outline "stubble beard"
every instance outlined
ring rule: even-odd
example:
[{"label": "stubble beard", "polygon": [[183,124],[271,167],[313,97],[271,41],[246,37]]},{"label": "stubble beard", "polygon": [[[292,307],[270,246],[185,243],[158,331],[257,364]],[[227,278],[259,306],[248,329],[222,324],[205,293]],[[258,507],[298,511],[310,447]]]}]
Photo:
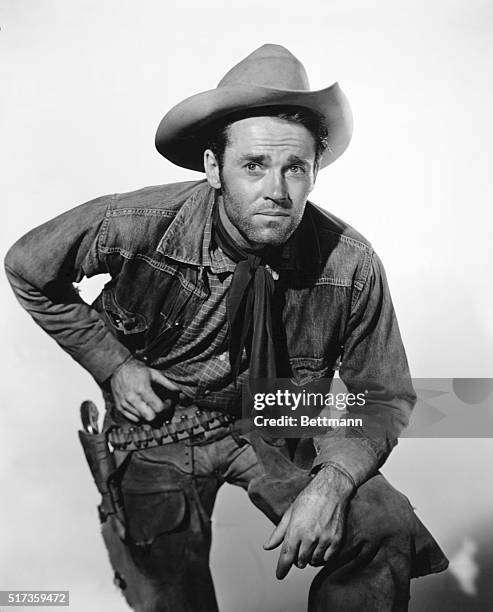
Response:
[{"label": "stubble beard", "polygon": [[252,222],[249,217],[246,217],[241,214],[241,204],[238,204],[239,200],[234,194],[225,189],[224,184],[221,190],[225,212],[231,222],[236,228],[243,238],[254,247],[265,247],[269,246],[276,247],[282,246],[289,239],[296,229],[301,221],[302,214],[298,220],[290,216],[290,224],[281,226],[275,219],[261,226]]}]

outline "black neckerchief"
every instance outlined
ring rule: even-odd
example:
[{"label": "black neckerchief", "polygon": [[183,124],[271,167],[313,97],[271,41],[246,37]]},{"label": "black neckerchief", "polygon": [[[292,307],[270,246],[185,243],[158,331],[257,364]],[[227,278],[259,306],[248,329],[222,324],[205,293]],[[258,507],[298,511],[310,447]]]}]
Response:
[{"label": "black neckerchief", "polygon": [[258,251],[248,251],[237,244],[228,233],[223,224],[219,212],[219,204],[216,203],[213,216],[213,242],[236,264],[227,298],[227,312],[229,331],[229,357],[234,379],[238,376],[243,351],[245,348],[249,359],[250,379],[268,378],[272,379],[276,377],[276,363],[271,310],[271,300],[275,286],[273,276],[265,267],[266,261],[274,259],[279,249],[268,248]]}]

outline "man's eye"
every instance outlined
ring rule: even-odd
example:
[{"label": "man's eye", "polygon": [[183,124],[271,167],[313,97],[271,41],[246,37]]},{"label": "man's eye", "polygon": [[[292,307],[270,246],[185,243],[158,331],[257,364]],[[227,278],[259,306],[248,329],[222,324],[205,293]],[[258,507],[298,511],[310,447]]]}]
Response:
[{"label": "man's eye", "polygon": [[305,170],[302,166],[298,165],[292,165],[289,167],[289,171],[293,174],[301,174],[305,172]]},{"label": "man's eye", "polygon": [[260,167],[259,164],[253,162],[249,162],[246,166],[246,169],[250,172],[254,172],[258,171]]}]

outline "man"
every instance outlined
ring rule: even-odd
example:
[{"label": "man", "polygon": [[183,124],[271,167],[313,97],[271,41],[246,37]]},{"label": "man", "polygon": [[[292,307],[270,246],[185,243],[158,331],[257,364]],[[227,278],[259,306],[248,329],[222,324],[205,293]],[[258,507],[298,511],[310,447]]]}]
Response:
[{"label": "man", "polygon": [[[208,180],[147,188],[126,194],[101,197],[47,222],[18,241],[6,257],[6,271],[19,300],[36,321],[99,382],[108,403],[104,434],[111,443],[118,468],[105,480],[122,500],[102,509],[103,530],[116,576],[129,604],[136,610],[217,610],[209,564],[210,520],[217,490],[225,481],[245,488],[253,502],[277,525],[264,548],[281,546],[276,575],[282,579],[294,563],[299,569],[309,564],[322,568],[310,588],[308,610],[407,610],[410,578],[446,569],[447,560],[405,499],[378,473],[409,417],[415,398],[382,265],[367,241],[351,227],[307,201],[319,171],[343,153],[351,138],[352,120],[347,100],[337,84],[312,93],[302,64],[283,47],[265,44],[231,69],[215,89],[182,101],[164,117],[156,134],[156,147],[166,158],[183,167],[205,172]],[[241,416],[242,389],[260,379],[290,378],[299,387],[332,377],[337,366],[349,392],[364,394],[363,426],[286,440],[247,426]],[[81,300],[71,284],[98,273],[110,273],[111,280],[91,307]]]}]

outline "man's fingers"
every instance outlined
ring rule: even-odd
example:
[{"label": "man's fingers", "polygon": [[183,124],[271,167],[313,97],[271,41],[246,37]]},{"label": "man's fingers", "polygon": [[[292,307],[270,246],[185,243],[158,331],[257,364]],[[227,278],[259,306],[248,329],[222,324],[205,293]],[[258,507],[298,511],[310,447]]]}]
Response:
[{"label": "man's fingers", "polygon": [[156,395],[150,386],[140,393],[140,398],[142,402],[144,402],[148,409],[152,410],[153,414],[153,418],[155,418],[156,414],[160,412],[164,409],[165,405],[163,401]]},{"label": "man's fingers", "polygon": [[139,421],[139,418],[132,413],[122,408],[120,411],[123,415],[124,416],[129,420],[136,423]]},{"label": "man's fingers", "polygon": [[327,551],[331,544],[331,542],[326,540],[319,540],[318,544],[313,552],[311,556],[308,560],[311,565],[315,566],[319,566],[325,563],[325,555]]},{"label": "man's fingers", "polygon": [[270,536],[268,540],[264,543],[263,548],[266,550],[270,550],[276,548],[283,540],[290,520],[291,514],[291,508],[290,506],[284,514],[281,520]]},{"label": "man's fingers", "polygon": [[[179,388],[165,377],[159,370],[153,369],[134,359],[122,365],[113,375],[111,379],[111,387],[116,400],[118,408],[148,421],[154,420],[157,414],[169,406],[170,402],[164,403],[152,387],[153,381],[171,393],[164,393],[169,396],[174,395],[178,396]],[[176,402],[177,398],[170,397],[171,403]]]},{"label": "man's fingers", "polygon": [[117,408],[125,417],[133,422],[137,422],[143,418],[148,421],[152,421],[156,417],[156,413],[162,409],[163,404],[159,398],[152,393],[155,399],[154,402],[152,397],[149,399],[133,394],[123,400],[117,401]]},{"label": "man's fingers", "polygon": [[301,541],[298,553],[297,560],[295,560],[295,563],[298,568],[303,569],[309,563],[312,558],[314,551],[317,547],[317,541],[311,540],[307,538]]},{"label": "man's fingers", "polygon": [[126,401],[116,398],[116,406],[119,411],[128,419],[133,422],[139,422],[139,415],[137,411]]},{"label": "man's fingers", "polygon": [[324,564],[325,563],[327,563],[329,559],[337,550],[339,546],[338,543],[332,543],[327,549],[323,557]]},{"label": "man's fingers", "polygon": [[144,399],[139,399],[138,403],[133,404],[138,410],[141,416],[148,421],[152,421],[156,417],[156,413],[153,409],[151,405]]},{"label": "man's fingers", "polygon": [[122,403],[122,408],[136,415],[149,421],[153,420],[156,415],[152,408],[142,396],[136,393],[132,392],[127,395]]},{"label": "man's fingers", "polygon": [[298,554],[299,545],[299,541],[294,543],[290,542],[289,538],[285,538],[280,553],[276,570],[276,577],[281,580],[288,574],[291,567],[297,558]]},{"label": "man's fingers", "polygon": [[168,379],[158,370],[152,368],[148,368],[150,375],[152,381],[157,383],[172,391],[178,392],[180,389],[173,382]]}]

